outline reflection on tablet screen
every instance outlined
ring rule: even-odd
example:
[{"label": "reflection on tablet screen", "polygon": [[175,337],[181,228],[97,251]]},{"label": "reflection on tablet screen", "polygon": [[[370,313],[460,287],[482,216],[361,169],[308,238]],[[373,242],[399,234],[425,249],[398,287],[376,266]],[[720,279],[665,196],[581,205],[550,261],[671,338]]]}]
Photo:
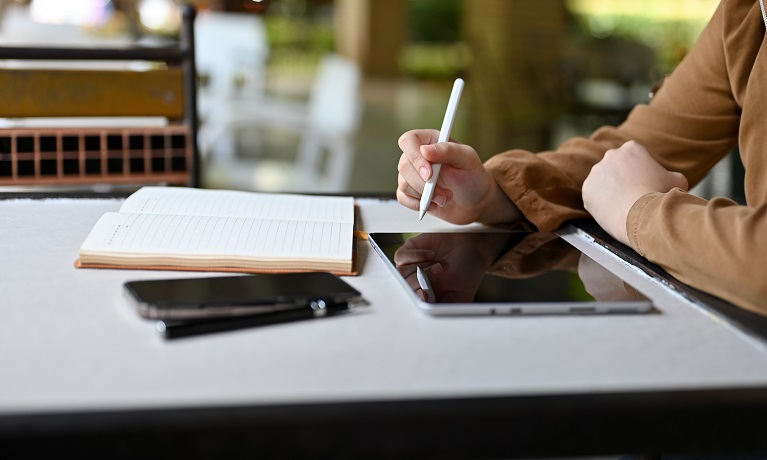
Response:
[{"label": "reflection on tablet screen", "polygon": [[403,280],[422,301],[436,304],[475,303],[561,303],[650,301],[640,293],[602,266],[554,233],[500,232],[496,233],[427,233],[415,234],[371,233],[374,244]]}]

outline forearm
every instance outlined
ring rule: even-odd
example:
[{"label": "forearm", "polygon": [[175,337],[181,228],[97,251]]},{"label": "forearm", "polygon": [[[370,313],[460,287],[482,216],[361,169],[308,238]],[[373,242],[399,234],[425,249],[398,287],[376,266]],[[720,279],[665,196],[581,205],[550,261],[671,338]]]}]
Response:
[{"label": "forearm", "polygon": [[638,200],[629,212],[627,227],[630,244],[643,256],[662,267],[681,281],[725,299],[751,311],[767,316],[767,284],[764,280],[764,262],[767,258],[767,204],[756,208],[738,205],[730,200],[723,198],[707,201],[676,189],[670,192],[650,194]]},{"label": "forearm", "polygon": [[542,231],[550,231],[556,229],[564,222],[571,219],[589,217],[583,207],[581,196],[581,187],[592,166],[600,160],[606,150],[620,145],[629,138],[619,128],[605,127],[596,132],[590,139],[578,138],[568,141],[555,151],[544,152],[536,154],[522,150],[511,150],[497,155],[485,162],[485,166],[495,180],[501,192],[511,201],[524,217]]},{"label": "forearm", "polygon": [[518,221],[522,219],[523,215],[517,207],[506,194],[497,182],[493,181],[492,188],[484,204],[480,206],[480,214],[477,221],[487,225],[504,224]]}]

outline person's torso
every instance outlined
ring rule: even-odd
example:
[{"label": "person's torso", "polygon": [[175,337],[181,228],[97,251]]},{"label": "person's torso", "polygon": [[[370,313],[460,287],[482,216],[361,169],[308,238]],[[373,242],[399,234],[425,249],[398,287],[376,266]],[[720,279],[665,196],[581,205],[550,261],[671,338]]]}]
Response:
[{"label": "person's torso", "polygon": [[738,141],[742,161],[746,171],[744,187],[749,206],[757,206],[767,202],[767,42],[767,37],[765,23],[758,0],[730,0],[727,6],[727,12],[724,28],[724,45],[733,96],[742,110]]}]

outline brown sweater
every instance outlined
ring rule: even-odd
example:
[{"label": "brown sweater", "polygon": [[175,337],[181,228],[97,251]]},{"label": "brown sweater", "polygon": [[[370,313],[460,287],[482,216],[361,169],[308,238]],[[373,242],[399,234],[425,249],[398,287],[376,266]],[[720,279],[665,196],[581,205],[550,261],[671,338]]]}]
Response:
[{"label": "brown sweater", "polygon": [[677,189],[664,193],[650,193],[635,203],[628,216],[627,229],[631,245],[642,255],[684,282],[725,299],[746,309],[767,315],[767,52],[765,28],[758,0],[723,0],[696,44],[648,105],[638,105],[621,126],[600,128],[588,139],[576,138],[565,143],[555,151],[534,154],[519,150],[500,153],[486,162],[486,166],[502,188],[528,219],[542,231],[553,230],[569,219],[588,216],[582,205],[581,186],[591,168],[608,149],[615,148],[632,139],[643,144],[666,169],[684,173],[691,186],[702,180],[709,170],[737,144],[746,170],[745,183],[747,206],[740,206],[725,197],[707,201]]}]

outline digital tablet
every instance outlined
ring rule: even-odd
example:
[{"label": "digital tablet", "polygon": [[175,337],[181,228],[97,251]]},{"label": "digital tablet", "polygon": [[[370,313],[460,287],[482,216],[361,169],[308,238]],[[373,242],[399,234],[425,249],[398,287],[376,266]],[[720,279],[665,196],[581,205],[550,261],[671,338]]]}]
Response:
[{"label": "digital tablet", "polygon": [[651,300],[588,256],[554,233],[528,232],[452,232],[448,233],[371,233],[368,238],[372,246],[390,268],[396,279],[420,309],[431,315],[501,315],[642,313],[652,311]]}]

